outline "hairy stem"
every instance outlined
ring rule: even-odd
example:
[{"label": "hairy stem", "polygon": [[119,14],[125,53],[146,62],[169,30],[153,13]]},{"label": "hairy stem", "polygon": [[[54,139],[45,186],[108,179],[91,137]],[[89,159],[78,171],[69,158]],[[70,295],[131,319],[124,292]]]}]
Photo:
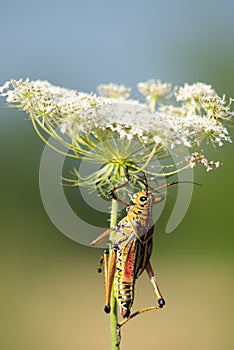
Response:
[{"label": "hairy stem", "polygon": [[[118,341],[117,332],[118,319],[117,306],[117,302],[115,297],[114,294],[113,285],[112,288],[110,304],[111,309],[110,316],[111,332],[112,346],[112,350],[118,350],[119,346],[117,345]],[[110,227],[112,227],[116,226],[117,222],[118,203],[116,200],[112,199],[111,215],[110,220]],[[111,246],[114,240],[115,231],[113,231],[110,236]]]}]

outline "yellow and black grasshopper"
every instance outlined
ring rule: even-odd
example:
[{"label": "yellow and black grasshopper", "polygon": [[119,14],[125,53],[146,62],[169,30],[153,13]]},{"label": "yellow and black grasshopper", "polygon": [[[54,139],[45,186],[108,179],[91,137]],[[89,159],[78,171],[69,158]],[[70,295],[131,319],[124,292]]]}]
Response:
[{"label": "yellow and black grasshopper", "polygon": [[[90,245],[96,245],[105,241],[105,237],[111,234],[115,230],[115,237],[108,260],[109,250],[105,249],[103,253],[98,271],[101,272],[103,261],[105,269],[105,304],[104,311],[110,314],[110,300],[112,287],[114,283],[114,293],[120,308],[120,312],[124,319],[118,326],[118,337],[120,343],[120,327],[130,319],[144,312],[163,308],[165,301],[159,289],[157,282],[150,260],[152,249],[152,241],[154,230],[154,226],[152,214],[154,205],[164,200],[164,196],[159,192],[160,189],[180,183],[188,183],[199,184],[188,181],[180,181],[167,183],[155,189],[148,186],[146,177],[144,174],[144,180],[139,180],[145,185],[145,190],[134,193],[131,197],[133,204],[130,203],[118,197],[116,191],[128,185],[130,177],[126,169],[126,175],[127,181],[121,185],[112,189],[109,194],[113,199],[126,206],[127,215],[114,227],[108,229],[94,240]],[[131,314],[131,309],[134,298],[135,281],[141,275],[144,270],[146,270],[154,289],[157,299],[157,305],[145,308]]]},{"label": "yellow and black grasshopper", "polygon": [[[120,307],[120,312],[123,318],[131,318],[140,313],[150,310],[161,308],[166,304],[159,289],[150,261],[152,250],[152,240],[154,229],[152,214],[152,210],[154,205],[160,202],[164,199],[163,195],[159,193],[159,189],[176,184],[177,182],[166,184],[155,189],[149,188],[146,178],[143,182],[145,186],[145,190],[133,194],[132,199],[133,205],[117,196],[116,191],[128,185],[130,176],[126,170],[127,182],[119,186],[112,189],[108,194],[114,199],[126,206],[127,215],[114,227],[110,228],[94,240],[90,245],[96,245],[104,241],[105,237],[109,235],[112,231],[116,232],[109,259],[108,258],[109,250],[105,249],[101,258],[99,272],[101,272],[101,266],[104,260],[105,272],[105,305],[104,309],[106,313],[110,313],[110,296],[113,283],[115,296]],[[135,281],[145,269],[154,288],[157,299],[157,305],[149,308],[143,309],[130,316],[132,304],[133,305]],[[153,194],[158,194],[155,198]]]}]

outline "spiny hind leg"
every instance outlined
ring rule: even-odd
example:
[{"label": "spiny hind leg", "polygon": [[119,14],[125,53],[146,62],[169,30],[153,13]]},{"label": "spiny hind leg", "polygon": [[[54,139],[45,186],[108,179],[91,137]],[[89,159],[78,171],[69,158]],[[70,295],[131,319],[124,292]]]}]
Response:
[{"label": "spiny hind leg", "polygon": [[98,272],[101,274],[102,270],[104,264],[104,271],[105,291],[105,303],[104,310],[106,313],[110,313],[110,301],[111,293],[113,282],[116,264],[116,254],[117,250],[113,247],[110,252],[110,257],[109,254],[109,249],[104,249],[104,250],[101,256],[98,267]]},{"label": "spiny hind leg", "polygon": [[111,293],[114,277],[116,266],[116,260],[117,250],[114,246],[110,251],[110,255],[109,260],[107,255],[104,255],[105,276],[105,303],[104,310],[106,313],[110,313],[110,303]]},{"label": "spiny hind leg", "polygon": [[135,312],[136,313],[131,314],[128,318],[124,319],[121,323],[118,324],[117,330],[118,344],[116,345],[119,345],[121,340],[121,327],[125,324],[130,320],[135,317],[145,312],[161,309],[162,309],[165,304],[165,300],[164,300],[160,291],[151,265],[149,261],[146,267],[146,270],[151,282],[153,285],[158,301],[158,305],[144,308]]},{"label": "spiny hind leg", "polygon": [[149,311],[158,310],[156,309],[161,309],[161,307],[157,305],[158,306],[155,306],[144,308],[133,313],[127,318],[122,321],[122,322],[117,325],[117,333],[118,343],[116,345],[118,346],[120,344],[121,340],[121,327],[133,318],[145,312]]},{"label": "spiny hind leg", "polygon": [[105,293],[105,305],[104,310],[107,314],[108,313],[110,312],[110,308],[108,300],[108,295],[107,297],[108,291],[107,293],[108,285],[108,274],[109,266],[108,268],[109,260],[109,249],[104,249],[104,250],[101,256],[98,268],[98,272],[101,273],[102,271],[103,263],[104,265],[104,275]]},{"label": "spiny hind leg", "polygon": [[165,304],[165,300],[163,298],[158,286],[157,282],[152,266],[150,262],[149,261],[146,267],[146,270],[152,284],[157,298],[158,300],[158,307],[162,309]]}]

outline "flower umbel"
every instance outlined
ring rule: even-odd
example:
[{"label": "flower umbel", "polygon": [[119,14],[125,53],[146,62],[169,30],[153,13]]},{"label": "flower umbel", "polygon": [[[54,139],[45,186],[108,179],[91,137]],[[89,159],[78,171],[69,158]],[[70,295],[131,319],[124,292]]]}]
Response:
[{"label": "flower umbel", "polygon": [[[104,184],[115,185],[124,178],[124,171],[127,166],[134,172],[142,171],[155,176],[169,176],[189,167],[202,163],[209,170],[218,164],[210,162],[203,156],[197,156],[206,139],[213,146],[222,146],[224,142],[232,142],[225,124],[234,116],[230,109],[231,100],[227,104],[224,97],[219,97],[210,85],[199,83],[191,85],[186,84],[182,87],[173,90],[171,84],[166,84],[157,79],[138,84],[138,88],[142,95],[146,97],[145,104],[129,98],[131,90],[122,85],[99,85],[98,90],[100,96],[93,93],[89,94],[54,86],[46,81],[32,81],[26,80],[12,80],[4,84],[0,89],[1,96],[5,96],[8,104],[28,112],[35,129],[42,139],[46,142],[46,134],[51,135],[71,149],[68,156],[99,164],[101,169],[85,178],[78,176],[74,183],[78,185],[84,185],[101,190]],[[189,149],[192,156],[176,163],[171,162],[171,153],[178,154],[185,149]],[[167,98],[166,105],[161,104],[156,110],[156,101],[163,99]],[[70,141],[64,141],[61,134],[66,134]],[[160,169],[155,164],[155,160],[163,163]]]},{"label": "flower umbel", "polygon": [[110,98],[123,98],[128,99],[130,96],[131,92],[131,88],[128,88],[123,85],[119,85],[111,83],[109,84],[104,84],[100,85],[97,87],[97,91],[99,94],[100,95]]},{"label": "flower umbel", "polygon": [[168,83],[162,83],[161,80],[150,80],[146,82],[141,82],[137,84],[137,87],[139,91],[142,95],[146,97],[146,100],[151,110],[155,110],[156,104],[157,101],[164,98],[169,98],[172,86],[172,84]]},{"label": "flower umbel", "polygon": [[[33,81],[25,80],[12,80],[5,83],[0,89],[0,95],[5,97],[9,106],[18,108],[28,113],[34,128],[38,135],[51,147],[66,156],[81,160],[86,163],[95,164],[96,169],[82,175],[82,170],[74,170],[74,179],[66,180],[74,186],[85,186],[92,190],[96,190],[105,197],[112,188],[112,202],[110,228],[98,237],[106,239],[108,235],[112,253],[104,265],[114,272],[106,275],[109,297],[104,309],[110,314],[112,334],[112,349],[119,349],[120,327],[136,314],[129,315],[131,306],[126,306],[126,299],[134,300],[125,291],[133,289],[133,281],[130,288],[124,288],[130,283],[122,280],[123,270],[136,279],[142,269],[148,269],[151,250],[152,227],[152,207],[157,201],[151,198],[153,192],[159,194],[158,190],[170,185],[188,181],[178,181],[160,186],[150,193],[146,174],[154,178],[167,177],[200,164],[206,168],[207,172],[222,165],[220,161],[209,161],[201,149],[206,144],[218,148],[226,142],[231,142],[227,126],[233,114],[230,110],[231,100],[227,104],[224,97],[219,97],[210,85],[199,83],[172,89],[172,85],[163,83],[159,80],[151,80],[138,84],[138,90],[146,99],[142,102],[130,98],[130,89],[122,85],[111,84],[98,86],[98,94],[80,92],[54,86],[46,81]],[[144,187],[144,195],[140,192],[139,202],[132,206],[126,201],[119,198],[119,202],[128,206],[128,211],[135,219],[127,216],[118,223],[117,217],[118,203],[115,191],[125,188],[126,178],[131,180],[131,185],[135,187]],[[125,313],[121,311],[126,320],[119,324],[117,314],[116,299],[123,296],[122,311],[125,307]],[[62,151],[49,142],[52,137],[67,147],[68,153]],[[113,292],[113,283],[109,284],[114,273],[118,281],[124,286]],[[160,308],[166,303],[160,296],[158,306],[141,310],[142,312]],[[135,254],[139,260],[137,272],[131,273],[135,268]],[[139,226],[145,229],[143,237],[137,230]],[[118,251],[118,264],[113,262]],[[154,274],[151,267],[147,271],[149,275]],[[150,205],[143,201],[150,199]],[[117,272],[118,266],[125,268],[119,268],[121,273]],[[128,254],[122,252],[125,247]],[[144,203],[148,206],[143,211]],[[139,175],[138,172],[143,172],[143,176]],[[160,201],[165,197],[159,196]]]},{"label": "flower umbel", "polygon": [[223,164],[219,161],[208,161],[204,156],[204,155],[197,153],[199,152],[193,152],[190,157],[187,157],[187,160],[190,162],[191,168],[195,167],[196,165],[200,163],[201,164],[206,168],[207,172],[208,172],[214,168],[217,168],[221,166]]}]

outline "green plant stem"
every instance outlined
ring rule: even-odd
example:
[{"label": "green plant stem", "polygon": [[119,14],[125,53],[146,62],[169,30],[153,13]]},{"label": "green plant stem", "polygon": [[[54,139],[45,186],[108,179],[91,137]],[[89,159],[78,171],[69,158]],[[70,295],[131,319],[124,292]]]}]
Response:
[{"label": "green plant stem", "polygon": [[[110,305],[111,310],[110,313],[111,336],[112,344],[112,350],[118,350],[119,346],[117,345],[118,341],[117,332],[118,319],[117,306],[117,302],[115,297],[114,294],[113,285],[112,287]],[[111,215],[110,220],[110,227],[112,227],[116,226],[117,222],[118,204],[117,200],[112,199]],[[113,231],[110,236],[111,246],[113,242],[114,241],[115,231]]]}]

